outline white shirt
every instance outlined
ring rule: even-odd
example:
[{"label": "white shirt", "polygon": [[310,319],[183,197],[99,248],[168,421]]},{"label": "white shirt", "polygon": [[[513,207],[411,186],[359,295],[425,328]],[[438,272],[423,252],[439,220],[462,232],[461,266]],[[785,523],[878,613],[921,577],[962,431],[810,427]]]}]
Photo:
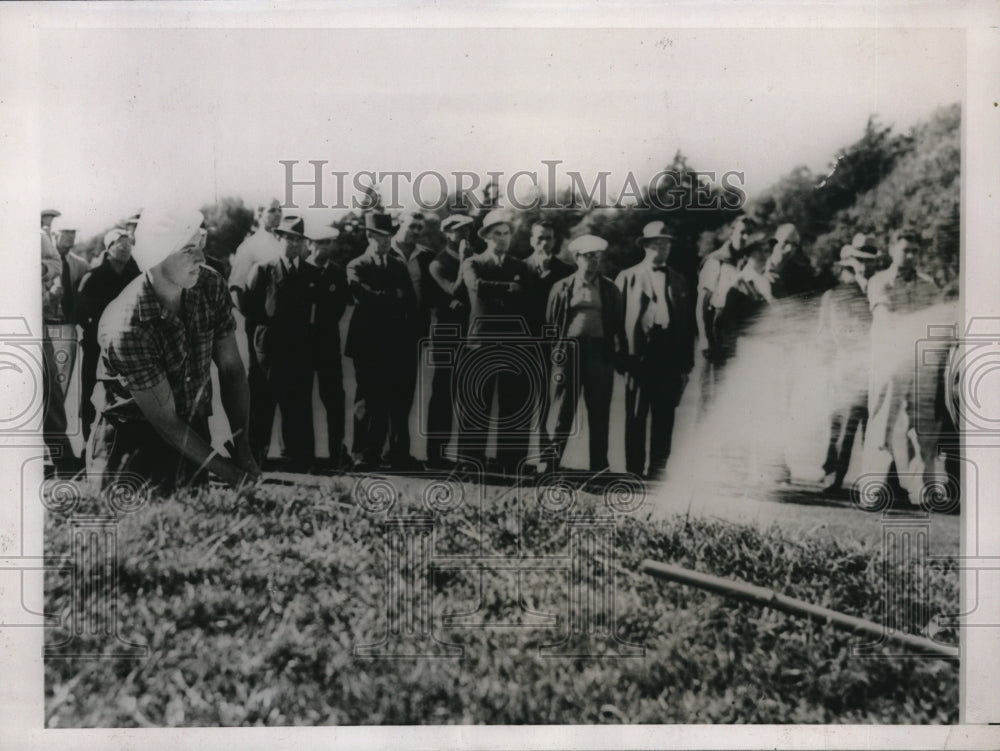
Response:
[{"label": "white shirt", "polygon": [[229,286],[242,288],[246,287],[251,270],[255,265],[276,260],[282,258],[282,245],[279,239],[272,233],[264,229],[260,229],[240,244],[233,257]]},{"label": "white shirt", "polygon": [[653,324],[665,329],[669,326],[670,316],[667,295],[667,276],[664,271],[654,269],[652,261],[648,259],[645,263],[650,277],[653,290],[652,308],[653,316]]}]

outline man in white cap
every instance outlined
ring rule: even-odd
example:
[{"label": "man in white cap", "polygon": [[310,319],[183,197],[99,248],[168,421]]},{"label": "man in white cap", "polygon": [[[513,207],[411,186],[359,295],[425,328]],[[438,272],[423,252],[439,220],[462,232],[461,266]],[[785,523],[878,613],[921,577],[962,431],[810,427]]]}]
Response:
[{"label": "man in white cap", "polygon": [[[524,406],[531,397],[532,377],[513,354],[506,364],[490,367],[488,361],[495,349],[478,347],[483,338],[499,338],[505,347],[517,347],[519,339],[526,344],[534,342],[529,325],[537,279],[526,263],[509,254],[514,221],[508,211],[496,209],[486,214],[478,234],[486,244],[484,251],[467,259],[463,264],[462,275],[470,299],[469,346],[463,347],[460,359],[468,358],[472,362],[481,361],[487,373],[480,383],[456,382],[456,405],[458,409],[461,453],[473,462],[483,462],[490,426],[507,425],[496,429],[497,462],[501,471],[509,474],[515,472],[527,453],[531,432],[538,418],[532,409],[525,410]],[[497,423],[493,422],[491,410],[495,394],[498,405]],[[476,366],[459,363],[459,370],[474,370]],[[536,389],[547,388],[547,383],[534,383]],[[499,350],[500,361],[504,359],[504,350]],[[517,416],[527,412],[525,421]]]},{"label": "man in white cap", "polygon": [[475,220],[465,214],[453,214],[441,222],[440,228],[446,239],[446,244],[429,265],[428,272],[434,283],[430,295],[434,312],[433,347],[435,353],[451,350],[453,356],[437,358],[432,377],[426,429],[427,435],[427,466],[433,469],[452,469],[454,464],[444,455],[453,435],[454,400],[453,381],[455,359],[467,329],[469,311],[468,296],[460,270],[463,262],[472,255],[473,249],[468,235]]},{"label": "man in white cap", "polygon": [[[391,217],[387,214],[372,211],[365,213],[365,227],[369,243],[366,252],[350,262],[346,270],[348,282],[355,304],[350,320],[344,355],[353,359],[356,382],[354,413],[354,434],[352,450],[356,471],[372,471],[383,465],[383,452],[388,434],[390,448],[384,455],[386,464],[400,455],[401,435],[409,426],[397,423],[400,413],[392,407],[407,378],[404,369],[410,365],[402,360],[412,357],[410,331],[417,314],[414,288],[406,266],[391,250],[393,227]],[[394,470],[413,470],[413,466],[393,466]]]},{"label": "man in white cap", "polygon": [[80,413],[84,438],[89,438],[91,426],[96,416],[96,409],[91,399],[97,382],[97,371],[100,352],[98,341],[98,325],[104,310],[140,272],[132,254],[132,240],[125,230],[111,229],[105,236],[99,265],[88,272],[80,283],[76,314],[78,323],[82,329],[81,343],[82,355]]},{"label": "man in white cap", "polygon": [[[622,295],[624,310],[625,347],[621,365],[626,375],[626,405],[625,438],[626,465],[628,472],[656,479],[662,477],[671,449],[675,408],[679,402],[693,366],[694,326],[690,318],[687,282],[668,263],[674,237],[661,220],[647,223],[636,242],[645,252],[644,260],[620,273],[614,283]],[[646,472],[646,442],[647,424],[649,429],[649,460]]]},{"label": "man in white cap", "polygon": [[[112,490],[116,483],[133,484],[137,478],[166,490],[205,479],[206,469],[235,487],[260,475],[247,437],[248,391],[244,369],[235,340],[231,301],[223,278],[203,266],[205,234],[202,214],[195,210],[175,212],[152,208],[145,210],[137,228],[133,255],[141,272],[105,310],[97,330],[101,353],[98,377],[104,391],[101,412],[91,434],[87,455],[87,474]],[[211,363],[217,366],[222,401],[233,436],[231,460],[220,456],[212,448],[208,425],[212,402]]]},{"label": "man in white cap", "polygon": [[335,260],[336,244],[341,233],[334,227],[325,226],[309,233],[312,254],[310,260],[317,269],[317,281],[310,321],[311,351],[317,377],[319,397],[325,409],[330,462],[334,470],[345,470],[351,467],[350,455],[343,443],[345,431],[345,399],[340,330],[340,322],[350,298],[345,269]]},{"label": "man in white cap", "polygon": [[307,472],[314,459],[314,439],[312,397],[314,373],[311,328],[316,292],[319,282],[319,270],[305,260],[308,253],[303,219],[286,216],[275,230],[282,248],[281,258],[257,264],[251,269],[244,298],[245,315],[255,331],[254,344],[255,354],[268,384],[270,412],[261,412],[262,420],[253,426],[251,441],[255,459],[262,464],[266,458],[270,444],[275,404],[280,408],[283,455],[289,471]]},{"label": "man in white cap", "polygon": [[870,331],[872,318],[864,288],[867,264],[874,262],[876,254],[851,245],[843,245],[837,264],[838,284],[821,296],[817,337],[824,354],[825,371],[829,374],[833,409],[827,455],[823,468],[827,475],[832,474],[834,479],[824,488],[826,493],[835,493],[840,490],[847,473],[857,431],[866,429],[868,418],[868,391],[870,371],[871,343]]},{"label": "man in white cap", "polygon": [[[621,292],[611,280],[600,274],[600,262],[607,245],[605,239],[589,234],[575,238],[568,247],[577,264],[577,272],[555,283],[549,293],[545,323],[555,328],[556,336],[552,360],[552,403],[548,418],[548,433],[551,437],[549,456],[552,462],[550,469],[558,468],[574,421],[581,388],[587,409],[589,436],[589,469],[597,473],[608,469],[609,420],[616,354],[626,349]],[[569,340],[575,342],[576,353],[565,351]]]}]

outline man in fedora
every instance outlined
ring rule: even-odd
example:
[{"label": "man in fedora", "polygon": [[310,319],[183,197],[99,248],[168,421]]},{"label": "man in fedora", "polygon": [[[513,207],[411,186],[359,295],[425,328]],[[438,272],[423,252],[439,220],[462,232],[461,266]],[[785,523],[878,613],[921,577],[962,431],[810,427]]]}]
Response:
[{"label": "man in fedora", "polygon": [[833,479],[825,488],[825,492],[834,493],[840,490],[847,473],[857,431],[866,429],[868,418],[868,392],[871,350],[870,343],[871,314],[864,289],[867,268],[877,259],[875,253],[853,244],[843,245],[837,264],[838,284],[821,296],[817,338],[824,352],[825,370],[830,377],[833,406],[827,455],[823,468],[826,474],[833,474]]},{"label": "man in fedora", "polygon": [[317,377],[319,395],[325,409],[330,462],[335,470],[347,469],[350,464],[350,454],[343,445],[345,429],[345,394],[344,390],[340,330],[340,322],[350,298],[345,269],[335,260],[336,245],[340,232],[334,227],[322,227],[308,235],[313,252],[310,261],[319,270],[310,323],[311,327],[311,341],[310,348]]},{"label": "man in fedora", "polygon": [[440,228],[446,239],[445,247],[437,254],[427,268],[433,283],[430,296],[434,313],[433,346],[435,352],[442,352],[445,348],[453,350],[454,357],[437,359],[433,371],[427,421],[427,465],[436,469],[450,469],[453,463],[444,455],[453,435],[454,399],[453,381],[454,361],[467,330],[469,310],[468,294],[460,271],[463,262],[472,255],[472,246],[469,241],[469,234],[474,220],[465,214],[452,214],[441,222]]},{"label": "man in fedora", "polygon": [[391,217],[385,213],[370,211],[365,214],[365,229],[369,244],[365,252],[346,266],[348,285],[355,303],[349,326],[344,355],[353,359],[356,381],[354,416],[354,435],[352,451],[356,470],[376,470],[382,463],[387,434],[389,438],[387,457],[400,457],[404,430],[408,439],[408,425],[399,425],[400,409],[394,409],[394,401],[409,380],[406,371],[411,356],[411,329],[417,316],[417,306],[413,283],[406,265],[391,250],[393,227]]},{"label": "man in fedora", "polygon": [[[551,469],[558,468],[575,418],[581,388],[587,409],[589,436],[589,469],[597,473],[608,469],[609,420],[616,354],[626,348],[621,294],[613,282],[600,274],[600,262],[607,245],[605,239],[589,234],[575,238],[568,247],[577,263],[577,272],[555,283],[548,298],[546,323],[555,328],[556,340],[552,370],[552,405],[548,417],[549,433],[552,437],[549,455],[552,461]],[[565,348],[568,340],[575,342],[576,356],[558,349]]]},{"label": "man in fedora", "polygon": [[280,409],[284,457],[292,471],[307,471],[314,458],[314,438],[312,408],[313,357],[310,327],[319,274],[315,266],[306,263],[307,250],[303,219],[287,216],[274,231],[282,247],[281,258],[258,264],[252,268],[248,279],[244,302],[248,320],[255,326],[254,348],[272,397],[271,410],[260,426],[261,432],[254,437],[261,442],[255,445],[258,461],[266,460],[275,403]]},{"label": "man in fedora", "polygon": [[97,371],[101,348],[98,343],[98,325],[105,309],[140,272],[132,256],[133,240],[123,229],[113,229],[104,235],[104,250],[98,257],[101,261],[85,275],[80,284],[76,314],[78,323],[82,329],[81,343],[82,355],[80,413],[84,438],[89,438],[90,430],[97,413],[92,397],[97,383]]},{"label": "man in fedora", "polygon": [[[626,405],[625,438],[626,465],[629,472],[657,479],[662,476],[670,453],[675,412],[693,366],[694,327],[690,312],[687,284],[680,274],[668,266],[674,236],[661,220],[647,223],[636,242],[645,252],[645,260],[619,273],[615,283],[623,298],[624,346],[621,366],[626,374]],[[650,435],[648,473],[646,473],[646,439],[647,423]]]},{"label": "man in fedora", "polygon": [[[235,487],[260,476],[247,439],[248,391],[242,361],[236,344],[230,298],[223,279],[203,266],[203,215],[198,211],[153,207],[145,211],[137,229],[133,256],[142,274],[127,285],[101,316],[97,337],[102,352],[98,371],[101,411],[90,437],[87,453],[87,474],[107,489],[120,482],[129,487],[142,480],[167,490],[205,478],[206,469]],[[231,458],[225,458],[212,449],[208,421],[212,408],[212,363],[217,367],[221,401],[232,433]]]},{"label": "man in fedora", "polygon": [[[529,323],[537,279],[525,262],[511,256],[509,252],[513,229],[513,219],[507,210],[495,209],[485,215],[479,235],[486,244],[484,251],[465,260],[462,273],[470,300],[469,341],[462,351],[458,369],[464,372],[463,365],[472,373],[479,364],[484,375],[481,380],[457,383],[456,403],[458,407],[462,453],[473,461],[484,459],[487,433],[496,432],[497,460],[500,471],[510,474],[515,472],[527,453],[530,433],[538,419],[532,408],[539,400],[531,394],[547,387],[539,377],[542,365],[532,372],[519,356],[536,342],[530,331]],[[498,405],[498,422],[492,421],[492,406],[495,393]],[[490,342],[494,338],[500,349]]]}]

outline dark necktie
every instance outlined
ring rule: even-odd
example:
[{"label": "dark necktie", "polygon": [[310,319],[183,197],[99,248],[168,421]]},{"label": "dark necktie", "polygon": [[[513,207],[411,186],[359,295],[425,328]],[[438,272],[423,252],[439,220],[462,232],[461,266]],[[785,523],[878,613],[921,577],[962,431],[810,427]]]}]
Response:
[{"label": "dark necktie", "polygon": [[67,255],[62,255],[62,269],[61,278],[63,289],[63,294],[61,304],[64,317],[66,322],[72,322],[73,306],[73,292],[71,274]]}]

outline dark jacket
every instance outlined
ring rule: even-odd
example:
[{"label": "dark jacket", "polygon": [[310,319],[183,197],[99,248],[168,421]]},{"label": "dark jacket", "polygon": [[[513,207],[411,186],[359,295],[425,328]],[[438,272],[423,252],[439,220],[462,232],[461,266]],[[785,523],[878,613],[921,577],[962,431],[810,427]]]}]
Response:
[{"label": "dark jacket", "polygon": [[353,358],[399,353],[410,340],[417,314],[415,295],[406,265],[391,254],[387,254],[385,267],[379,265],[371,253],[367,252],[347,264],[346,276],[355,307],[349,325],[344,355]]},{"label": "dark jacket", "polygon": [[[617,353],[624,351],[626,347],[624,324],[624,313],[621,294],[613,282],[600,274],[598,280],[601,297],[601,308],[602,326],[604,334],[603,344],[607,360],[611,363]],[[547,324],[554,325],[557,339],[556,345],[558,349],[560,341],[565,341],[569,318],[570,303],[578,276],[575,274],[565,277],[554,284],[549,295],[545,320]]]},{"label": "dark jacket", "polygon": [[286,267],[287,260],[281,259],[258,265],[251,270],[245,294],[247,317],[257,326],[254,335],[254,348],[262,365],[266,366],[278,359],[308,362],[312,356],[311,320],[319,277],[318,268],[300,259],[297,270],[291,271]]},{"label": "dark jacket", "polygon": [[533,308],[530,322],[534,333],[540,333],[540,327],[546,320],[546,311],[551,291],[558,282],[574,274],[577,270],[575,266],[566,263],[554,255],[549,259],[547,265],[542,267],[537,256],[533,254],[524,260],[528,266],[537,277],[536,294],[537,304],[532,306]]},{"label": "dark jacket", "polygon": [[462,271],[470,302],[469,334],[486,333],[518,333],[525,330],[525,324],[530,320],[537,295],[537,279],[526,263],[507,254],[502,266],[497,264],[495,256],[486,253],[468,258],[463,264]]},{"label": "dark jacket", "polygon": [[317,361],[322,362],[334,357],[341,358],[340,337],[340,321],[350,300],[350,294],[345,270],[337,263],[331,260],[322,267],[317,267],[317,284],[315,289],[313,314],[311,315],[313,346]]}]

